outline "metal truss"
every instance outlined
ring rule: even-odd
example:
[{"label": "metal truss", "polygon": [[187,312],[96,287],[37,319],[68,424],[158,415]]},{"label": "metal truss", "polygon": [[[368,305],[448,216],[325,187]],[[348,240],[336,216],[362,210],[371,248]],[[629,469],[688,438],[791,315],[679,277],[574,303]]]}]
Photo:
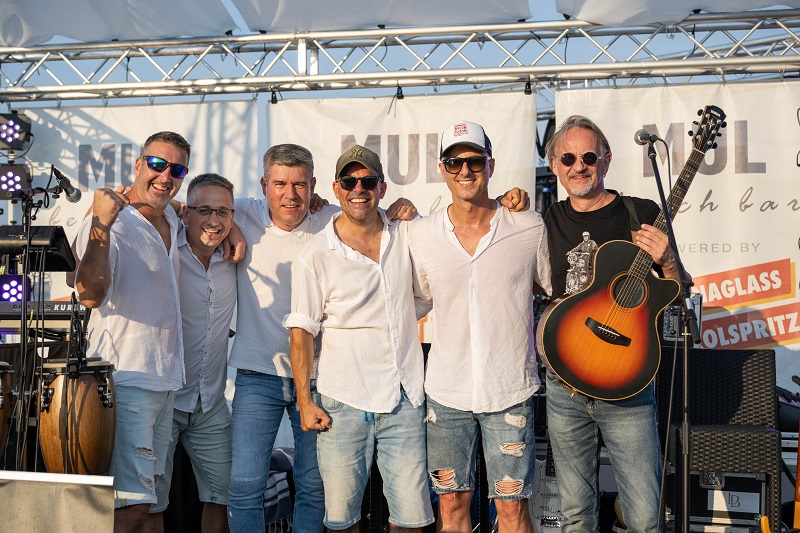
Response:
[{"label": "metal truss", "polygon": [[0,103],[143,97],[199,97],[281,91],[319,91],[389,87],[427,87],[437,91],[444,87],[471,86],[470,90],[530,89],[540,95],[539,109],[552,106],[554,90],[589,87],[753,81],[767,79],[797,78],[800,71],[800,9],[724,14],[696,14],[671,27],[659,24],[613,28],[573,20],[510,24],[249,35],[161,40],[44,45],[27,48],[0,48]]}]

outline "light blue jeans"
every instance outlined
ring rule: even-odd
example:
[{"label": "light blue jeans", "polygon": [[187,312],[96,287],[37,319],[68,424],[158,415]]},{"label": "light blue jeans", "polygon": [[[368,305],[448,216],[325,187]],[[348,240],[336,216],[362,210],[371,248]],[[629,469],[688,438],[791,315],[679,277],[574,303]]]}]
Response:
[{"label": "light blue jeans", "polygon": [[[476,413],[444,406],[427,397],[427,442],[429,470],[434,491],[438,494],[475,490],[475,462],[478,446],[479,426],[481,431],[484,456],[486,461],[489,486],[489,498],[505,500],[529,499],[532,495],[531,480],[535,465],[534,416],[532,397],[499,412],[485,413]],[[452,475],[443,473],[452,471]]]},{"label": "light blue jeans", "polygon": [[414,408],[403,391],[400,404],[390,413],[367,413],[320,394],[320,405],[332,419],[331,429],[318,433],[318,455],[320,468],[325,485],[325,525],[332,530],[345,529],[357,523],[361,517],[361,503],[375,454],[384,485],[384,493],[388,501],[390,523],[405,528],[419,528],[434,522],[426,473],[424,405]]},{"label": "light blue jeans", "polygon": [[[293,430],[295,445],[294,480],[296,492],[293,520],[293,531],[314,533],[323,531],[324,497],[322,482],[317,464],[316,432],[305,432],[301,429],[299,411],[296,401],[296,391],[293,379],[244,370],[239,370],[236,377],[234,398],[232,408],[232,463],[228,505],[229,525],[232,533],[264,532],[265,528],[263,497],[268,481],[271,454],[284,411],[288,413]],[[315,382],[311,381],[312,391],[315,391]]]},{"label": "light blue jeans", "polygon": [[561,505],[561,511],[566,519],[562,529],[563,533],[598,532],[599,508],[598,472],[599,462],[598,441],[601,433],[613,467],[621,506],[628,533],[657,533],[659,526],[659,497],[661,473],[661,457],[653,383],[633,397],[617,401],[602,401],[568,391],[560,384],[555,375],[547,371],[547,409],[548,431],[555,463],[557,484]]}]

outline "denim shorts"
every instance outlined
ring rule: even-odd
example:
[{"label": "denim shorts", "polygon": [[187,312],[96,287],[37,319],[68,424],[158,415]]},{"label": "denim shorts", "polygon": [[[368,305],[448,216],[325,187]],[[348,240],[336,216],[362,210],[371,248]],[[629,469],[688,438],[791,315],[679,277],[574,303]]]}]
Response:
[{"label": "denim shorts", "polygon": [[418,528],[434,522],[426,471],[424,405],[414,408],[403,391],[400,404],[390,413],[367,413],[320,394],[320,405],[332,419],[331,429],[318,433],[317,455],[325,493],[325,526],[337,530],[349,528],[360,520],[361,503],[375,454],[383,482],[390,513],[389,522],[399,527]]},{"label": "denim shorts", "polygon": [[164,481],[159,480],[156,489],[158,503],[151,508],[151,512],[163,512],[168,505],[175,449],[179,440],[191,461],[200,501],[223,505],[227,505],[231,466],[231,419],[226,400],[223,396],[207,413],[203,413],[199,398],[194,412],[190,413],[173,409],[172,440],[169,447]]},{"label": "denim shorts", "polygon": [[155,504],[157,500],[155,488],[157,483],[163,482],[167,454],[171,438],[171,434],[174,392],[151,391],[129,386],[115,386],[116,419],[115,442],[109,474],[114,477],[115,500],[115,508],[141,504]]},{"label": "denim shorts", "polygon": [[477,454],[479,429],[482,436],[483,451],[486,462],[490,498],[505,500],[529,499],[532,495],[531,479],[535,465],[534,414],[532,398],[498,412],[488,413],[474,413],[444,406],[427,397],[427,440],[428,466],[434,492],[441,494],[473,490],[475,486],[474,466]]}]

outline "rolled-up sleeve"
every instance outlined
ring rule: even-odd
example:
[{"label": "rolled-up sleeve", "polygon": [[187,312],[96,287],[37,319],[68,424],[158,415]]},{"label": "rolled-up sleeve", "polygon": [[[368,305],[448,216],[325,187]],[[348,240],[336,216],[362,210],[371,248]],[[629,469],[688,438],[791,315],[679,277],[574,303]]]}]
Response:
[{"label": "rolled-up sleeve", "polygon": [[285,316],[282,323],[285,328],[300,328],[315,336],[319,334],[323,312],[323,297],[320,279],[312,264],[308,264],[303,259],[299,258],[292,263],[291,302],[291,312]]}]

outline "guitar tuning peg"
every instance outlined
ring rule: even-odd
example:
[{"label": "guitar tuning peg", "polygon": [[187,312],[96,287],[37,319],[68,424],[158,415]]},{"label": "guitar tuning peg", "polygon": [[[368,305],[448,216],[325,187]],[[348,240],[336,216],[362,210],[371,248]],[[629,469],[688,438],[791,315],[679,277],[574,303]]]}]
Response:
[{"label": "guitar tuning peg", "polygon": [[698,116],[702,116],[703,112],[703,110],[702,109],[698,109],[697,114]]},{"label": "guitar tuning peg", "polygon": [[690,130],[689,129],[688,134],[691,138],[694,134],[694,132]]},{"label": "guitar tuning peg", "polygon": [[712,144],[712,149],[716,149],[718,146],[719,145],[715,142],[713,143]]},{"label": "guitar tuning peg", "polygon": [[717,137],[721,137],[722,134],[718,132],[716,134]]},{"label": "guitar tuning peg", "polygon": [[727,126],[727,122],[725,121],[724,120],[721,124],[721,128],[725,128]]}]

